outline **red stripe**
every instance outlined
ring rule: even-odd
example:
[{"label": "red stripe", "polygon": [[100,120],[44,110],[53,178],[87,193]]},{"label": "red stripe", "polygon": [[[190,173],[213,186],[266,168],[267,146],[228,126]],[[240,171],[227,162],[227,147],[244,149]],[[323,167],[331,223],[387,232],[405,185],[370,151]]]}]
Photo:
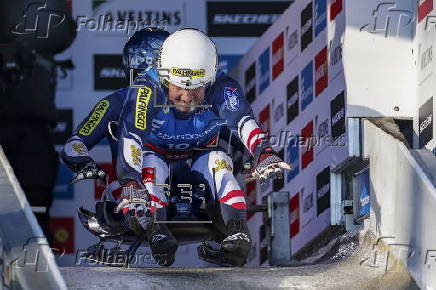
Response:
[{"label": "red stripe", "polygon": [[342,8],[342,0],[336,0],[335,2],[331,4],[330,9],[330,21],[334,20],[339,13],[341,12]]},{"label": "red stripe", "polygon": [[236,202],[238,203],[234,203],[229,206],[231,206],[237,209],[242,209],[240,210],[244,209],[245,211],[246,207],[246,204],[243,202]]},{"label": "red stripe", "polygon": [[253,144],[250,149],[251,153],[253,153],[257,144],[263,141],[263,138],[260,138],[256,140]]},{"label": "red stripe", "polygon": [[233,190],[229,192],[219,200],[221,201],[219,202],[223,203],[227,202],[230,199],[234,197],[244,197],[245,195],[243,191],[241,190]]},{"label": "red stripe", "polygon": [[284,44],[284,34],[283,32],[278,36],[276,37],[272,44],[272,54],[274,54],[281,48],[283,48]]},{"label": "red stripe", "polygon": [[425,0],[418,8],[418,22],[422,21],[433,9],[433,0]]},{"label": "red stripe", "polygon": [[253,137],[259,134],[263,133],[261,129],[259,128],[255,128],[257,129],[253,129],[250,133],[248,138],[247,141],[246,147],[249,148],[250,146],[250,142]]},{"label": "red stripe", "polygon": [[218,135],[217,135],[211,139],[206,145],[206,147],[212,147],[212,145],[215,146],[217,146],[218,142]]},{"label": "red stripe", "polygon": [[[150,194],[152,201],[161,205],[164,207],[168,206],[167,205],[167,203],[160,200],[158,197],[151,194]],[[152,213],[156,212],[154,211],[160,208],[158,208],[153,205],[151,205],[151,213]]]},{"label": "red stripe", "polygon": [[273,65],[272,72],[272,76],[273,80],[277,77],[283,72],[284,68],[284,59],[282,58]]},{"label": "red stripe", "polygon": [[161,200],[156,196],[152,194],[149,194],[151,198],[152,201],[157,203],[163,206],[167,206],[167,203]]},{"label": "red stripe", "polygon": [[149,183],[154,183],[155,181],[155,168],[149,167],[145,167],[147,168],[143,168],[142,172],[143,182],[144,184]]}]

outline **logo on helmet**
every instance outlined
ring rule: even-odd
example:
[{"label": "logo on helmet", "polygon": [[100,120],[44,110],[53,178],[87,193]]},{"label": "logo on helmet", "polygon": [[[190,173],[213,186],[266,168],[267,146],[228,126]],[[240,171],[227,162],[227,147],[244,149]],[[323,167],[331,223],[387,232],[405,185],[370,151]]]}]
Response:
[{"label": "logo on helmet", "polygon": [[205,70],[203,69],[191,69],[177,68],[173,67],[170,69],[170,73],[175,76],[180,77],[186,76],[193,77],[204,77],[205,75]]}]

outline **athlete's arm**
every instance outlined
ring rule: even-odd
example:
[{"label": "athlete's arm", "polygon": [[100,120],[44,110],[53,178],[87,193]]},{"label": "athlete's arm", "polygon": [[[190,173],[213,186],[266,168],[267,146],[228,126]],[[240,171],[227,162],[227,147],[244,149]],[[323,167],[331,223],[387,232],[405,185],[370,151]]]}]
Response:
[{"label": "athlete's arm", "polygon": [[120,120],[118,146],[117,169],[117,178],[122,186],[130,185],[133,180],[138,185],[142,185],[142,154],[143,142],[146,135],[147,131],[151,129],[151,123],[155,108],[155,99],[160,94],[151,81],[136,81],[136,85],[140,84],[142,88],[130,88],[127,94],[127,97],[122,110]]},{"label": "athlete's arm", "polygon": [[228,77],[221,81],[221,85],[217,87],[215,98],[218,103],[220,117],[227,120],[229,129],[241,140],[253,157],[255,167],[248,180],[259,179],[260,183],[264,183],[268,177],[273,178],[282,178],[282,169],[291,169],[291,166],[283,161],[272,148],[267,138],[267,134],[261,129],[253,115],[251,107],[245,97],[242,90],[237,82]]},{"label": "athlete's arm", "polygon": [[90,157],[89,152],[94,146],[108,134],[108,126],[109,122],[118,120],[124,99],[119,93],[113,93],[99,101],[88,115],[75,130],[72,136],[68,139],[66,144],[61,152],[61,157],[67,166],[75,172],[79,171],[83,167],[87,164],[95,161]]},{"label": "athlete's arm", "polygon": [[61,158],[69,168],[76,172],[80,170],[85,165],[93,161],[88,152],[101,140],[108,135],[108,126],[109,122],[118,120],[124,98],[118,93],[113,93],[99,101],[88,115],[75,130],[72,136],[68,139],[66,144],[61,152]]},{"label": "athlete's arm", "polygon": [[268,136],[260,127],[253,114],[252,109],[245,96],[243,91],[237,81],[229,77],[223,77],[214,91],[214,103],[216,108],[219,112],[220,117],[227,120],[227,125],[231,132],[243,143],[245,147],[256,160],[264,148],[271,147],[266,137]]}]

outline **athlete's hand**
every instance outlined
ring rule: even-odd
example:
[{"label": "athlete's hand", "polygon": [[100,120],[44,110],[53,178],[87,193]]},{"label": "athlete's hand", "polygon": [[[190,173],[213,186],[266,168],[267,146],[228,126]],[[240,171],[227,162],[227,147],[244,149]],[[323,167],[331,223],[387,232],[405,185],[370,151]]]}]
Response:
[{"label": "athlete's hand", "polygon": [[132,210],[134,211],[134,215],[137,216],[139,212],[145,213],[149,210],[150,206],[150,199],[147,191],[141,187],[136,181],[131,181],[124,185],[122,190],[121,201],[115,209],[115,214],[121,211],[125,214]]},{"label": "athlete's hand", "polygon": [[268,147],[260,154],[256,165],[246,180],[247,182],[255,180],[259,180],[261,184],[264,184],[268,178],[275,179],[279,179],[283,178],[283,169],[290,170],[292,169],[292,165],[291,165],[283,161],[271,147]]},{"label": "athlete's hand", "polygon": [[71,185],[85,179],[100,179],[105,185],[106,183],[106,175],[105,171],[101,168],[94,162],[90,162],[85,165],[78,171],[76,173],[74,177],[70,181]]}]

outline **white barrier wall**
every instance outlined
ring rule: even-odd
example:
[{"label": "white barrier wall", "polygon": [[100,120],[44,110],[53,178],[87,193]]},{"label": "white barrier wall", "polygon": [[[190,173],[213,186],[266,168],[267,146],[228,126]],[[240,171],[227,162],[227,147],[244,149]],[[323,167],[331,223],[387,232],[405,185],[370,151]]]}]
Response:
[{"label": "white barrier wall", "polygon": [[344,65],[348,96],[348,116],[361,117],[376,117],[387,116],[401,118],[413,118],[414,126],[414,148],[426,148],[435,152],[436,145],[434,120],[436,81],[436,68],[433,58],[436,22],[435,0],[401,0],[394,1],[372,0],[357,0],[345,2],[346,26],[344,38]]},{"label": "white barrier wall", "polygon": [[0,191],[2,198],[2,202],[0,205],[0,227],[1,261],[2,267],[0,289],[68,289],[56,263],[54,251],[52,251],[35,217],[23,191],[0,145]]},{"label": "white barrier wall", "polygon": [[363,117],[378,117],[382,116],[405,117],[413,117],[414,113],[416,89],[416,75],[414,49],[414,35],[415,29],[414,20],[416,5],[416,0],[387,1],[377,0],[346,1],[346,27],[344,39],[344,65],[348,96],[348,116]]},{"label": "white barrier wall", "polygon": [[[342,60],[342,41],[345,24],[344,4],[342,0],[300,0],[293,3],[290,7],[264,34],[241,60],[231,74],[242,84],[256,116],[264,129],[269,131],[275,150],[282,154],[285,160],[293,164],[294,170],[285,174],[284,181],[260,187],[259,184],[248,184],[246,192],[249,203],[262,203],[262,198],[272,191],[289,191],[291,195],[290,203],[291,219],[291,255],[295,253],[330,225],[330,170],[346,158],[348,151],[345,120],[347,112],[345,107],[347,96],[345,88]],[[256,214],[249,217],[249,225],[257,243],[256,248],[257,254],[253,256],[250,265],[265,264],[267,257],[265,236],[262,232],[262,214]],[[313,146],[308,146],[308,140],[312,140]]]},{"label": "white barrier wall", "polygon": [[[427,176],[410,151],[399,141],[386,133],[365,119],[364,124],[364,156],[370,160],[371,200],[371,209],[370,218],[372,231],[379,237],[383,243],[390,245],[390,249],[406,266],[419,286],[423,289],[432,289],[436,284],[436,265],[435,261],[436,245],[436,231],[433,222],[436,218],[436,191],[431,179]],[[417,153],[422,155],[423,160],[428,163],[427,172],[434,175],[436,166],[436,158],[426,151]]]}]

